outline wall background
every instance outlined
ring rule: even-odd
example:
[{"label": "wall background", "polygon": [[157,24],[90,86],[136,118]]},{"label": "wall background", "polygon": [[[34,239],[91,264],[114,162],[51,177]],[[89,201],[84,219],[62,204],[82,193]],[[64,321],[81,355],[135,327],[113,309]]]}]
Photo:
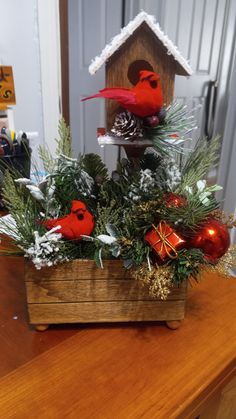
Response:
[{"label": "wall background", "polygon": [[47,143],[50,149],[54,150],[55,144],[54,138],[56,137],[59,114],[59,93],[60,85],[59,80],[58,53],[59,49],[57,48],[58,36],[57,34],[58,28],[56,16],[57,10],[57,0],[51,0],[47,2],[43,0],[0,0],[1,19],[0,32],[0,65],[11,65],[13,70],[17,104],[13,107],[14,127],[16,131],[22,130],[30,132],[38,132],[38,137],[32,141],[33,155],[37,160],[37,148],[39,144]]}]

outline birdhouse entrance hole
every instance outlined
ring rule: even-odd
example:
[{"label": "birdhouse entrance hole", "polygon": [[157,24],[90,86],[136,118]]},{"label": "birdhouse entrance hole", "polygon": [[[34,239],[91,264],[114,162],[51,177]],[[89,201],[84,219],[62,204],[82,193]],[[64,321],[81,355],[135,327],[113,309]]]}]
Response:
[{"label": "birdhouse entrance hole", "polygon": [[130,82],[134,85],[136,85],[139,80],[139,73],[141,70],[154,71],[153,67],[151,65],[148,61],[142,60],[134,60],[129,66],[127,76]]}]

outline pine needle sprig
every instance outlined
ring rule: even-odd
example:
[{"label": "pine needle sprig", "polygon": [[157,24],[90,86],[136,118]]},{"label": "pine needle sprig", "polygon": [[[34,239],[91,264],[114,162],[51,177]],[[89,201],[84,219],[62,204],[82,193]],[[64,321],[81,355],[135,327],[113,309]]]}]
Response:
[{"label": "pine needle sprig", "polygon": [[198,276],[202,267],[206,264],[206,259],[205,261],[203,252],[199,249],[191,249],[184,249],[178,252],[178,258],[173,260],[171,264],[174,270],[173,281],[178,284],[190,278],[191,277],[197,281],[198,281]]},{"label": "pine needle sprig", "polygon": [[34,231],[42,229],[43,227],[37,224],[37,217],[40,211],[37,203],[33,199],[30,195],[28,191],[20,186],[17,186],[9,172],[5,173],[4,185],[3,194],[2,192],[4,202],[6,206],[9,210],[16,224],[7,225],[7,227],[12,236],[16,236],[16,242],[20,244],[22,247],[26,247],[32,243]]},{"label": "pine needle sprig", "polygon": [[196,127],[194,118],[192,114],[193,110],[188,111],[186,105],[179,104],[177,101],[172,104],[166,110],[166,117],[163,123],[158,125],[157,127],[145,127],[144,137],[152,140],[154,148],[160,153],[168,156],[171,152],[184,153],[186,150],[183,149],[183,143],[190,139],[189,135]]},{"label": "pine needle sprig", "polygon": [[64,118],[61,118],[59,122],[58,129],[59,139],[55,140],[57,141],[57,145],[56,154],[58,155],[62,154],[66,156],[71,157],[72,155],[72,145],[70,129],[67,125]]},{"label": "pine needle sprig", "polygon": [[107,180],[108,180],[108,171],[106,166],[102,160],[101,157],[93,153],[89,153],[84,155],[80,157],[80,163],[82,168],[95,180],[97,180],[103,182]]},{"label": "pine needle sprig", "polygon": [[122,207],[118,206],[117,207],[117,202],[115,200],[111,200],[109,205],[103,206],[102,206],[98,203],[96,211],[97,213],[96,221],[95,225],[94,234],[95,237],[106,232],[106,225],[111,224],[115,226],[117,229],[120,225],[120,221],[122,218]]},{"label": "pine needle sprig", "polygon": [[55,160],[52,156],[48,148],[45,146],[40,145],[38,149],[39,153],[39,156],[43,164],[44,170],[48,173],[52,173],[55,167]]},{"label": "pine needle sprig", "polygon": [[10,172],[7,169],[4,175],[4,187],[2,193],[3,199],[6,206],[10,211],[24,211],[24,200],[22,199],[22,195],[18,190],[13,177]]},{"label": "pine needle sprig", "polygon": [[95,207],[96,205],[95,201],[98,193],[95,183],[94,179],[83,169],[83,159],[80,158],[76,159],[70,158],[64,155],[60,155],[57,160],[57,164],[55,169],[51,176],[55,190],[54,191],[54,197],[60,207],[60,215],[64,215],[70,212],[71,206],[71,202],[74,200],[82,200],[91,208]]},{"label": "pine needle sprig", "polygon": [[209,140],[205,138],[199,140],[193,152],[189,156],[182,170],[182,180],[180,185],[177,189],[177,192],[183,192],[187,187],[191,187],[195,185],[198,181],[204,179],[211,168],[212,168],[217,164],[219,157],[219,151],[221,144],[220,140],[220,136],[216,136],[216,137]]},{"label": "pine needle sprig", "polygon": [[[65,121],[63,117],[59,120],[58,129],[59,139],[56,139],[57,146],[56,151],[56,155],[58,156],[63,155],[69,157],[71,157],[72,153],[72,146],[70,130]],[[47,173],[53,173],[55,166],[56,162],[51,153],[48,147],[40,145],[39,148],[39,156],[43,163],[44,168]]]},{"label": "pine needle sprig", "polygon": [[163,158],[155,153],[147,153],[143,155],[140,160],[140,167],[142,170],[149,169],[152,171],[156,172],[159,168],[161,165],[163,161]]},{"label": "pine needle sprig", "polygon": [[188,196],[188,203],[182,207],[167,207],[163,205],[160,210],[162,219],[165,219],[167,223],[171,225],[176,229],[182,232],[187,236],[191,234],[198,229],[201,224],[213,211],[217,209],[219,205],[214,198],[215,197],[210,197],[209,200],[208,205],[203,205],[196,195]]},{"label": "pine needle sprig", "polygon": [[60,250],[58,255],[61,255],[65,259],[65,255],[67,259],[71,260],[79,258],[83,259],[93,259],[94,251],[94,244],[91,242],[82,242],[66,240],[61,240],[60,243]]}]

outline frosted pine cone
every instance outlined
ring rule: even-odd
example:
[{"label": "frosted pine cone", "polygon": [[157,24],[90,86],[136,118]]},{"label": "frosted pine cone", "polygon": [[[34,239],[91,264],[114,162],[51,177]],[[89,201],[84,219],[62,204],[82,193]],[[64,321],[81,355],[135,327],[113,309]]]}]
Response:
[{"label": "frosted pine cone", "polygon": [[118,137],[121,137],[126,140],[130,140],[143,137],[143,123],[141,119],[137,117],[133,114],[127,111],[126,111],[116,115],[116,117],[113,126],[111,130],[112,134]]}]

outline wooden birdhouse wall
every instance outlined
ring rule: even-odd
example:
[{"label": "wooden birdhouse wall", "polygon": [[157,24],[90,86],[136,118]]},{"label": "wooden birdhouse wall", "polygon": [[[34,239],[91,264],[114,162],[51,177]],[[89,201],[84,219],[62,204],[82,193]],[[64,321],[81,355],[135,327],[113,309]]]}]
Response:
[{"label": "wooden birdhouse wall", "polygon": [[[137,82],[138,71],[146,69],[160,74],[160,81],[163,92],[165,105],[172,103],[174,91],[174,82],[176,71],[176,63],[172,56],[168,55],[166,49],[153,33],[146,23],[143,23],[117,51],[112,56],[106,64],[106,87],[130,87]],[[106,109],[107,129],[110,129],[114,120],[115,115],[119,112],[119,105],[115,102],[107,99]],[[129,80],[128,75],[132,78],[133,83]]]}]

